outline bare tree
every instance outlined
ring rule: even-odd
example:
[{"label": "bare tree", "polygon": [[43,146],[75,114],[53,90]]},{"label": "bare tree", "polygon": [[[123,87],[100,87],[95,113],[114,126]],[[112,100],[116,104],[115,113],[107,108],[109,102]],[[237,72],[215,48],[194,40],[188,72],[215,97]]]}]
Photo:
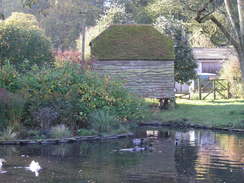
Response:
[{"label": "bare tree", "polygon": [[214,14],[216,10],[216,2],[220,0],[209,0],[208,2],[204,4],[201,8],[197,10],[197,15],[195,19],[200,23],[202,23],[209,20],[211,21],[219,28],[234,47],[238,55],[239,60],[241,68],[242,76],[242,81],[244,81],[244,0],[222,0],[224,4],[226,11],[226,15],[228,18],[230,23],[231,29],[230,29],[223,24]]}]

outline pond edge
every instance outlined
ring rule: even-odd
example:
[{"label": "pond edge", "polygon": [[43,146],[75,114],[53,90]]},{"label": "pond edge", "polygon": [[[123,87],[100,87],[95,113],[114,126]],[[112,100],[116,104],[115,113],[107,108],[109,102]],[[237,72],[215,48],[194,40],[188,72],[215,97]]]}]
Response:
[{"label": "pond edge", "polygon": [[184,129],[188,128],[199,129],[208,130],[219,131],[239,133],[244,133],[244,129],[225,128],[215,127],[210,127],[202,125],[188,123],[176,122],[161,122],[157,121],[155,122],[141,122],[137,124],[140,126],[147,126],[160,127],[164,127],[179,128]]},{"label": "pond edge", "polygon": [[96,141],[109,140],[125,138],[130,137],[135,135],[132,133],[126,133],[124,134],[113,135],[103,136],[76,136],[67,138],[55,139],[41,139],[35,140],[35,139],[17,140],[0,140],[0,145],[20,145],[37,144],[43,145],[50,144],[57,144],[68,143],[72,143],[86,141]]}]

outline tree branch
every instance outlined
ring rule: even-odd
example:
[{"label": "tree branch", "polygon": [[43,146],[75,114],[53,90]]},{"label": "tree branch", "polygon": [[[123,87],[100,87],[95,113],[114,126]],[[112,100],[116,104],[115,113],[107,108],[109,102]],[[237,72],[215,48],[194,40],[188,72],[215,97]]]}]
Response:
[{"label": "tree branch", "polygon": [[236,38],[240,39],[239,35],[240,27],[238,27],[238,25],[236,23],[235,19],[233,15],[233,8],[230,0],[224,0],[227,13],[230,20],[230,22],[235,33]]},{"label": "tree branch", "polygon": [[240,33],[240,41],[242,46],[244,46],[244,0],[237,0],[238,8],[239,17]]},{"label": "tree branch", "polygon": [[223,32],[226,37],[237,50],[240,50],[240,45],[231,35],[221,23],[221,22],[218,21],[214,16],[210,16],[210,20]]},{"label": "tree branch", "polygon": [[214,0],[208,0],[210,1],[204,4],[204,5],[201,9],[197,10],[197,17],[195,18],[197,22],[198,21],[200,23],[202,23],[204,19],[208,16],[214,12],[209,13],[203,17],[201,17],[203,13],[207,11],[208,5],[214,2]]}]

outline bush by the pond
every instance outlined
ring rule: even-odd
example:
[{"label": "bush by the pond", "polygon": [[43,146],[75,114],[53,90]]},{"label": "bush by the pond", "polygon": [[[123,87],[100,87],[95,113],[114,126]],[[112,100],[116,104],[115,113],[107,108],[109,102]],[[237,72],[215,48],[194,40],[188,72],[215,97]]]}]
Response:
[{"label": "bush by the pond", "polygon": [[16,70],[14,66],[8,62],[0,68],[0,88],[4,88],[11,92],[13,92],[18,89],[19,86],[18,79],[20,75],[19,74]]},{"label": "bush by the pond", "polygon": [[15,140],[17,138],[17,134],[12,127],[7,127],[4,131],[0,133],[0,140]]},{"label": "bush by the pond", "polygon": [[21,96],[14,94],[13,94],[9,92],[3,88],[0,88],[0,128],[5,128],[8,126],[10,126],[15,129],[18,129],[20,126],[24,111],[25,101]]},{"label": "bush by the pond", "polygon": [[244,98],[244,93],[241,78],[241,74],[240,65],[239,61],[237,57],[232,56],[232,57],[229,58],[229,60],[225,61],[222,68],[220,72],[221,78],[223,78],[227,80],[230,84],[230,92],[232,96],[232,97],[239,98]]},{"label": "bush by the pond", "polygon": [[32,65],[36,64],[40,66],[44,64],[49,64],[54,61],[54,58],[51,51],[51,43],[49,39],[45,36],[44,31],[39,28],[38,23],[34,16],[29,14],[19,13],[13,13],[10,17],[5,20],[0,22],[0,51],[1,49],[0,56],[0,64],[3,65],[8,61],[16,67],[19,71],[28,70]]},{"label": "bush by the pond", "polygon": [[20,74],[16,79],[17,87],[14,87],[13,91],[25,99],[25,103],[23,112],[21,116],[22,125],[29,127],[47,129],[58,124],[64,124],[71,128],[80,127],[78,128],[88,127],[92,116],[94,112],[99,110],[106,111],[117,120],[122,121],[143,118],[144,114],[144,101],[130,93],[119,83],[108,78],[102,78],[93,73],[81,70],[79,65],[67,63],[59,67],[48,67],[44,68],[32,67],[32,70],[28,72]]},{"label": "bush by the pond", "polygon": [[55,126],[51,128],[50,132],[50,136],[54,138],[57,138],[70,137],[72,134],[68,127],[67,128],[64,124],[60,124],[60,125]]},{"label": "bush by the pond", "polygon": [[120,122],[115,118],[117,117],[111,114],[107,111],[103,110],[98,110],[93,112],[89,114],[89,120],[91,128],[95,130],[100,133],[102,133],[111,132],[112,130],[119,129],[120,127]]},{"label": "bush by the pond", "polygon": [[97,131],[96,131],[92,129],[93,130],[89,129],[83,128],[81,130],[80,128],[77,132],[78,135],[81,136],[90,136],[98,134],[97,133]]}]

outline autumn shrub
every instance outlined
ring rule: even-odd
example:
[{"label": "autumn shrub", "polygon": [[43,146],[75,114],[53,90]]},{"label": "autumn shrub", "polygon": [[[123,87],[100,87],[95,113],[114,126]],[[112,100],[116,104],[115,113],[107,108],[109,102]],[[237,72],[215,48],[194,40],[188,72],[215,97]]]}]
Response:
[{"label": "autumn shrub", "polygon": [[8,62],[0,68],[0,88],[4,88],[12,92],[16,91],[19,87],[18,78],[20,76],[18,72],[16,71],[15,67]]},{"label": "autumn shrub", "polygon": [[68,61],[68,62],[79,63],[81,62],[81,53],[79,51],[73,50],[69,50],[63,51],[60,50],[52,52],[54,53],[55,59],[57,62],[61,62],[62,63]]},{"label": "autumn shrub", "polygon": [[4,65],[7,61],[14,65],[19,71],[25,71],[30,69],[32,65],[36,65],[41,66],[47,64],[51,64],[54,60],[51,50],[51,43],[45,35],[43,30],[38,27],[38,23],[34,16],[32,15],[21,13],[13,13],[10,17],[0,23],[0,59],[1,65]]},{"label": "autumn shrub", "polygon": [[33,120],[33,116],[39,116],[45,119],[41,113],[42,109],[50,108],[50,117],[55,113],[56,118],[51,121],[52,125],[60,124],[61,123],[73,127],[77,126],[81,127],[85,127],[89,125],[89,115],[96,110],[105,110],[115,117],[119,120],[129,120],[142,118],[144,114],[144,104],[143,100],[128,92],[121,83],[112,80],[108,78],[102,78],[93,73],[82,70],[78,64],[67,63],[59,67],[51,68],[53,67],[48,67],[41,69],[37,67],[33,67],[31,71],[23,75],[20,80],[21,89],[18,92],[24,95],[27,101],[26,100],[25,117],[24,115],[25,125],[36,126],[42,126],[38,120]]},{"label": "autumn shrub", "polygon": [[244,97],[244,92],[242,87],[241,78],[241,74],[240,65],[239,61],[237,57],[232,56],[226,61],[225,61],[221,70],[220,73],[221,78],[225,79],[229,82],[231,87],[230,88],[230,92],[233,98],[234,97],[238,98],[240,97]]},{"label": "autumn shrub", "polygon": [[3,129],[9,126],[14,129],[20,129],[18,128],[22,125],[21,123],[24,111],[25,104],[25,100],[23,97],[16,94],[13,94],[9,92],[8,92],[4,95],[0,95],[0,129]]}]

